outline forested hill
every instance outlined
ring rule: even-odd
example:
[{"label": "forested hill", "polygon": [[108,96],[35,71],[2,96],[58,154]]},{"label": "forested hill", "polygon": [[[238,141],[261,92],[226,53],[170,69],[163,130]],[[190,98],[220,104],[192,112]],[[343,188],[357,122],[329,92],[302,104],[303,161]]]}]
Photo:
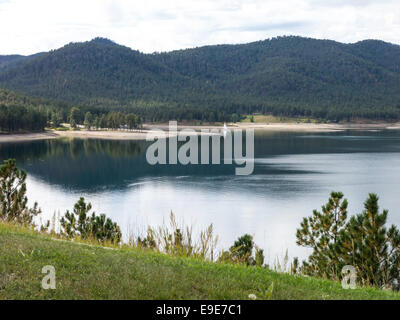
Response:
[{"label": "forested hill", "polygon": [[29,61],[24,64],[0,73],[0,84],[5,87],[18,90],[29,94],[61,100],[68,102],[80,103],[92,98],[105,98],[115,100],[117,104],[125,103],[129,99],[149,98],[148,99],[171,95],[173,90],[177,91],[184,86],[188,86],[187,79],[159,62],[151,55],[147,55],[116,44],[109,40],[97,38],[89,42],[69,44],[60,49],[49,52]]},{"label": "forested hill", "polygon": [[20,60],[24,58],[24,56],[20,55],[0,55],[0,68],[4,68],[16,61]]},{"label": "forested hill", "polygon": [[26,56],[20,55],[14,54],[16,55],[0,55],[0,71],[4,71],[6,69],[15,67],[24,63],[25,62],[29,61],[31,59],[41,55],[43,53],[37,53],[37,54]]},{"label": "forested hill", "polygon": [[262,112],[279,115],[303,116],[339,120],[353,118],[400,119],[400,46],[373,40],[364,41],[353,44],[344,44],[333,41],[294,37],[279,37],[274,39],[238,45],[217,45],[162,53],[144,54],[102,38],[97,38],[89,42],[69,44],[60,49],[46,53],[0,71],[0,86],[13,89],[33,95],[81,105],[109,108],[128,108],[146,117],[146,112],[152,112],[152,119],[169,118],[174,116],[176,109],[180,110],[181,118],[204,117],[218,118],[219,114]]}]

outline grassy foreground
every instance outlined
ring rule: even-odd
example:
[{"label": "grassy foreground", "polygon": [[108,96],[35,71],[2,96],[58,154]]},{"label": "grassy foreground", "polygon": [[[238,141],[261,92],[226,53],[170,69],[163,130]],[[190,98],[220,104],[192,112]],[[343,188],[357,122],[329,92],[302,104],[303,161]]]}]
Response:
[{"label": "grassy foreground", "polygon": [[[287,299],[400,299],[400,294],[373,289],[344,290],[339,283],[330,281],[276,273],[265,269],[204,262],[192,259],[171,257],[156,253],[135,249],[113,249],[55,240],[46,235],[38,234],[32,231],[0,223],[0,299],[248,299],[248,294],[255,294],[258,298]],[[44,290],[40,285],[45,274],[41,273],[42,268],[47,265],[55,266],[57,288],[53,290]],[[272,297],[265,293],[273,282]]]}]

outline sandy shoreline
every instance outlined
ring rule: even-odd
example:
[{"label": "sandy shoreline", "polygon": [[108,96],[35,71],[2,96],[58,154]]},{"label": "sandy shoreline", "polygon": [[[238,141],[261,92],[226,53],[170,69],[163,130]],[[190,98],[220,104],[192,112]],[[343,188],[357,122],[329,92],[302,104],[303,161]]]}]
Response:
[{"label": "sandy shoreline", "polygon": [[[393,130],[400,129],[400,122],[398,123],[386,123],[364,124],[351,123],[349,124],[333,124],[311,123],[239,123],[231,124],[227,125],[228,129],[250,129],[267,131],[271,131],[316,132],[329,132],[351,130],[373,131],[378,130]],[[178,125],[179,129],[192,129],[196,130],[207,129],[222,129],[222,126],[202,126]],[[168,128],[168,124],[161,124],[153,125],[146,125],[146,129],[150,129],[157,128],[167,130]]]},{"label": "sandy shoreline", "polygon": [[[149,131],[156,128],[168,131],[168,124],[152,124],[150,125],[145,125],[143,130],[139,131],[90,131],[86,130],[74,131],[49,131],[38,133],[14,134],[0,134],[0,143],[11,142],[18,142],[39,140],[52,139],[56,139],[61,137],[78,138],[106,139],[111,140],[145,140]],[[255,123],[238,123],[228,125],[228,129],[251,129],[263,131],[304,132],[331,132],[349,130],[362,130],[366,131],[387,130],[400,130],[400,123],[357,124],[325,124],[303,123],[273,123],[269,124]],[[202,129],[222,129],[222,126],[197,126],[183,125],[178,127],[178,130],[187,129],[192,129],[199,131]]]},{"label": "sandy shoreline", "polygon": [[59,137],[57,134],[51,131],[47,131],[45,132],[36,133],[6,134],[0,134],[0,143],[11,142],[20,142],[29,141],[40,140],[55,139]]},{"label": "sandy shoreline", "polygon": [[391,130],[400,129],[400,123],[387,123],[365,124],[358,124],[354,123],[346,124],[326,124],[304,123],[282,123],[260,124],[245,123],[241,123],[237,126],[242,129],[248,128],[252,128],[256,130],[282,131],[325,132],[341,131],[350,130],[368,131],[385,130]]},{"label": "sandy shoreline", "polygon": [[143,130],[142,132],[136,131],[116,131],[112,130],[108,131],[97,131],[82,130],[78,131],[54,131],[58,137],[81,138],[105,139],[114,140],[146,140],[147,130]]}]

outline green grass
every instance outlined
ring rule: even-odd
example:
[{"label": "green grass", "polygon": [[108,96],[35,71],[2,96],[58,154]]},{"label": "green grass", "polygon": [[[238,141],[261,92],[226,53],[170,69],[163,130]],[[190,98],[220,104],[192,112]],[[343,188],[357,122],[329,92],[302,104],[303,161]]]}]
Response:
[{"label": "green grass", "polygon": [[[265,269],[204,262],[193,259],[172,257],[161,254],[130,248],[112,249],[64,241],[58,241],[47,236],[25,229],[0,223],[0,299],[248,299],[248,295],[252,293],[261,298],[270,285],[275,283],[271,299],[399,299],[400,295],[392,292],[369,289],[343,290],[339,283],[330,281],[276,273]],[[57,288],[53,290],[42,290],[41,283],[44,276],[41,271],[45,265],[55,266]]]}]

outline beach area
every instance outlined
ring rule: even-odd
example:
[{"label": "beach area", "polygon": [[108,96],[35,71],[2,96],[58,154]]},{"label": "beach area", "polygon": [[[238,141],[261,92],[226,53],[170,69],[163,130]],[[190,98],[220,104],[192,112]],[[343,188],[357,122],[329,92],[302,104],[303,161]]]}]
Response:
[{"label": "beach area", "polygon": [[[55,139],[60,138],[83,138],[117,140],[145,140],[149,132],[156,129],[167,131],[169,127],[168,123],[163,123],[159,124],[150,124],[144,125],[142,130],[131,131],[123,130],[48,130],[44,132],[32,133],[4,134],[0,134],[0,143]],[[400,123],[373,123],[369,124],[365,123],[329,124],[313,123],[272,123],[268,124],[256,123],[236,123],[234,124],[227,124],[227,129],[233,130],[238,129],[246,130],[247,129],[253,129],[257,131],[271,131],[294,132],[330,132],[350,130],[370,131],[385,130],[400,130]],[[196,130],[197,134],[203,134],[200,130],[224,129],[222,126],[212,125],[178,125],[178,131],[186,129]],[[169,136],[177,135],[177,132],[170,132]]]}]

